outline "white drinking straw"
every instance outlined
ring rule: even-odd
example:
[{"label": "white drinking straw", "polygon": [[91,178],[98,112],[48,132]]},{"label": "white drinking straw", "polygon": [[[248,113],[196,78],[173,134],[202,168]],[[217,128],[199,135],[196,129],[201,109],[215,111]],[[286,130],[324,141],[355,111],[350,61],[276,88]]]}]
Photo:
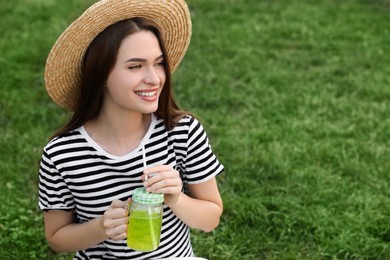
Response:
[{"label": "white drinking straw", "polygon": [[143,145],[142,147],[143,161],[143,165],[145,171],[146,169],[146,165],[147,167],[146,162],[146,158],[145,149],[145,145]]},{"label": "white drinking straw", "polygon": [[[142,149],[143,161],[143,165],[145,171],[147,166],[146,161],[145,146],[143,143]],[[143,181],[147,181],[148,179],[148,177],[149,176],[145,175],[145,180]]]}]

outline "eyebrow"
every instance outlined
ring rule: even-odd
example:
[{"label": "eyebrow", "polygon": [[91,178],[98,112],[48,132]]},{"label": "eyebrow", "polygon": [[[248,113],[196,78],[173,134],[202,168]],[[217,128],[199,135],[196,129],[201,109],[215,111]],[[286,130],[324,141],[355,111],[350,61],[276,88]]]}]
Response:
[{"label": "eyebrow", "polygon": [[[134,62],[145,62],[148,60],[141,58],[131,58],[127,60],[123,63]],[[164,55],[162,54],[156,58],[155,61],[158,60],[163,59],[164,57]]]}]

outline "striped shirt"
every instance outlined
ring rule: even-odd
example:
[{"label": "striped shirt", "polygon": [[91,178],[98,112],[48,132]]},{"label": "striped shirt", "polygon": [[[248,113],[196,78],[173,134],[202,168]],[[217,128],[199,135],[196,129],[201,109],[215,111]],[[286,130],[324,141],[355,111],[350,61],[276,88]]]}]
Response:
[{"label": "striped shirt", "polygon": [[[147,166],[160,165],[170,165],[179,171],[183,184],[183,192],[187,184],[192,184],[204,182],[221,173],[224,169],[212,151],[206,134],[201,124],[191,116],[185,116],[170,132],[165,129],[162,119],[157,119],[153,114],[150,126],[138,147],[126,155],[120,156],[115,156],[104,151],[88,134],[83,127],[77,129],[50,141],[44,148],[39,173],[39,207],[43,210],[62,210],[75,212],[75,221],[81,223],[85,222],[102,215],[114,199],[125,201],[131,196],[134,189],[142,186],[141,176],[143,172],[142,146],[145,146]],[[189,227],[185,224],[172,212],[170,208],[164,205],[162,230],[160,240],[160,246],[153,252],[138,252],[127,247],[126,240],[116,241],[108,239],[91,248],[77,252],[73,259],[156,259],[168,257],[178,257],[193,256]]]}]

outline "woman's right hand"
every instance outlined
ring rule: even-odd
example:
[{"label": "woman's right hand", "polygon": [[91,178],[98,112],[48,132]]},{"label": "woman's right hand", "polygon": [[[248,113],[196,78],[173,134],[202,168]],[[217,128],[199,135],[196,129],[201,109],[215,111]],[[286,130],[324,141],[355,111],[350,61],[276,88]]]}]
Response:
[{"label": "woman's right hand", "polygon": [[127,235],[128,213],[128,209],[129,201],[125,202],[118,200],[113,200],[109,208],[105,212],[102,218],[102,225],[104,229],[105,234],[110,238],[115,241],[126,239]]}]

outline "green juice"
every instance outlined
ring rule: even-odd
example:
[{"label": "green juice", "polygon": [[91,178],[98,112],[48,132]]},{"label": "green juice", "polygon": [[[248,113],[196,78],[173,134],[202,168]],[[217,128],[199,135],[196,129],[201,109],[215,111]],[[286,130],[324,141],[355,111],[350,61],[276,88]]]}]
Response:
[{"label": "green juice", "polygon": [[128,247],[138,251],[142,251],[146,252],[155,250],[159,246],[160,240],[160,236],[162,220],[161,216],[159,212],[149,212],[146,210],[133,210],[129,218],[127,237],[127,243]]}]

